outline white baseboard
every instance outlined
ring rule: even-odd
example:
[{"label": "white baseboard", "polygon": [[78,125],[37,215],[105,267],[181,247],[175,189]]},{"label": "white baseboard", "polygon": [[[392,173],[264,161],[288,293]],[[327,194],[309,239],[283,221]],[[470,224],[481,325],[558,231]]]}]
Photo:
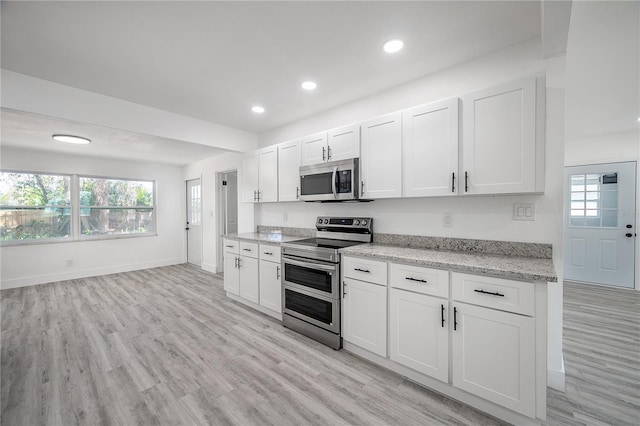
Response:
[{"label": "white baseboard", "polygon": [[209,272],[214,273],[214,274],[217,273],[217,265],[215,264],[207,263],[203,262],[201,266],[202,269]]},{"label": "white baseboard", "polygon": [[124,272],[172,265],[184,263],[182,258],[174,258],[130,264],[118,265],[111,265],[103,267],[77,270],[62,273],[58,273],[28,276],[7,280],[0,281],[0,290],[30,286],[68,280]]},{"label": "white baseboard", "polygon": [[565,377],[564,360],[562,360],[561,370],[557,370],[549,369],[547,371],[547,386],[562,392],[565,392],[566,388]]}]

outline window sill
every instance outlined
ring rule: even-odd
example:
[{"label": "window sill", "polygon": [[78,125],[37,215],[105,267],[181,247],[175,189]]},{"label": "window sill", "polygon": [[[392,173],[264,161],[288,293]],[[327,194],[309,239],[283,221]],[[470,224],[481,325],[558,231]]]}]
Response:
[{"label": "window sill", "polygon": [[136,238],[157,237],[157,233],[142,233],[138,234],[126,234],[104,235],[84,236],[80,236],[75,239],[70,237],[29,240],[0,241],[0,247],[7,247],[50,244],[63,244],[96,241],[114,240]]}]

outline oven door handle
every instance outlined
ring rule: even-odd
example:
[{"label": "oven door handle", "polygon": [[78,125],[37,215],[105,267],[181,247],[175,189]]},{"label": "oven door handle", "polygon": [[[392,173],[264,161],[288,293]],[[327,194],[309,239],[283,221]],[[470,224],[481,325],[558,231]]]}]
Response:
[{"label": "oven door handle", "polygon": [[295,260],[288,258],[283,259],[283,263],[288,264],[305,267],[313,268],[325,271],[331,272],[335,272],[337,268],[335,267],[338,265],[327,265],[322,263],[318,263],[310,260],[301,261]]},{"label": "oven door handle", "polygon": [[332,191],[335,199],[336,198],[337,200],[337,185],[336,181],[338,166],[336,166],[333,168],[332,179]]}]

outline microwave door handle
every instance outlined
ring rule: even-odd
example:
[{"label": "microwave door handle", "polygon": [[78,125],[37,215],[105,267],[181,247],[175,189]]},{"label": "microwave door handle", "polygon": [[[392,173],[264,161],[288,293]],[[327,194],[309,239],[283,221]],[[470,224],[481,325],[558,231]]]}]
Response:
[{"label": "microwave door handle", "polygon": [[333,194],[335,199],[337,199],[337,185],[336,181],[338,166],[335,166],[333,170],[332,179],[333,182],[332,187]]}]

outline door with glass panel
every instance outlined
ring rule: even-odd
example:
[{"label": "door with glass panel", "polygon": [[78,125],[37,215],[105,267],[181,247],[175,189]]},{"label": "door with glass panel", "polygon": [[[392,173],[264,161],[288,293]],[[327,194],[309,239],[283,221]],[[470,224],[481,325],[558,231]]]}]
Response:
[{"label": "door with glass panel", "polygon": [[202,202],[201,179],[197,179],[187,181],[187,224],[186,228],[187,232],[187,261],[192,264],[200,266],[202,262]]},{"label": "door with glass panel", "polygon": [[565,206],[564,243],[564,279],[592,283],[634,288],[634,268],[636,229],[637,223],[635,211],[636,201],[636,162],[623,162],[618,163],[565,167]]}]

